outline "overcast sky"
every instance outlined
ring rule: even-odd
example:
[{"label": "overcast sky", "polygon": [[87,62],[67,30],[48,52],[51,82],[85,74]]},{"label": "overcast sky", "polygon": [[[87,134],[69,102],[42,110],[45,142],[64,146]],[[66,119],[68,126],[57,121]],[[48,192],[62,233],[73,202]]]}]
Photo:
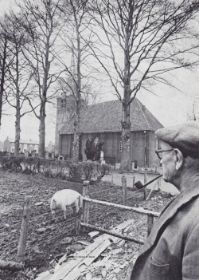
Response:
[{"label": "overcast sky", "polygon": [[[199,69],[195,69],[194,71],[184,70],[179,70],[169,75],[172,81],[180,90],[166,86],[156,84],[152,89],[155,94],[148,93],[141,90],[137,96],[140,100],[159,120],[164,125],[171,125],[185,121],[188,113],[191,113],[194,97],[199,96]],[[32,116],[27,116],[22,119],[21,138],[23,140],[32,140],[38,143],[38,133],[39,121]],[[4,109],[4,114],[2,120],[2,126],[0,130],[0,141],[4,140],[7,136],[12,139],[14,139],[15,132],[14,127],[14,116],[9,114],[12,113],[5,108]],[[46,134],[46,144],[50,141],[54,142],[55,136],[55,121],[56,111],[55,106],[50,106],[47,111]],[[110,88],[107,93],[107,88],[104,84],[104,88],[100,86],[101,88],[101,92],[105,92],[105,94],[98,97],[98,101],[103,101],[110,100],[115,98]],[[0,0],[0,13],[2,13],[14,4],[14,0]]]}]

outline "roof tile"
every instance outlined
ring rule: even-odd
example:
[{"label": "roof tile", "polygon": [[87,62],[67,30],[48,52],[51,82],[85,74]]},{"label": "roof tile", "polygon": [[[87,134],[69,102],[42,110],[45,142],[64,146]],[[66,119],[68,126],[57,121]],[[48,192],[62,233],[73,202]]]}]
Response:
[{"label": "roof tile", "polygon": [[[90,105],[82,110],[80,120],[81,118],[80,125],[80,132],[89,133],[112,132],[121,132],[122,108],[122,103],[118,100],[112,100],[114,101],[109,101],[92,105]],[[154,131],[163,126],[144,105],[136,98],[135,98],[131,104],[130,116],[131,120],[131,131],[140,131],[147,130]],[[60,131],[60,134],[73,134],[73,121],[72,119],[68,122],[64,123]]]}]

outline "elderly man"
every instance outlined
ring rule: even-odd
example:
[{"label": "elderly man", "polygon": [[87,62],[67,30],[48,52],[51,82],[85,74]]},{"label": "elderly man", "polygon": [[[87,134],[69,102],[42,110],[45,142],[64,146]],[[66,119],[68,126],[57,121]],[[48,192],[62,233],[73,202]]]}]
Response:
[{"label": "elderly man", "polygon": [[162,165],[163,175],[164,180],[173,184],[180,192],[166,207],[162,212],[159,218],[156,222],[145,244],[142,249],[140,256],[136,259],[130,280],[184,280],[199,279],[199,125],[195,122],[189,122],[182,125],[168,128],[162,128],[156,131],[157,138],[159,139],[159,148],[156,152]]}]

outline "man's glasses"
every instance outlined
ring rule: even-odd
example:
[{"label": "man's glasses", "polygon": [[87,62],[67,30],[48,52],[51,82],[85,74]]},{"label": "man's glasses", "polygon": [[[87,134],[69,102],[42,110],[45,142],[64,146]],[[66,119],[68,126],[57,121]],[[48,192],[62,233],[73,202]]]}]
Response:
[{"label": "man's glasses", "polygon": [[156,154],[160,160],[162,159],[161,154],[161,153],[166,152],[172,151],[174,149],[172,148],[170,149],[166,149],[164,150],[160,149],[155,151]]}]

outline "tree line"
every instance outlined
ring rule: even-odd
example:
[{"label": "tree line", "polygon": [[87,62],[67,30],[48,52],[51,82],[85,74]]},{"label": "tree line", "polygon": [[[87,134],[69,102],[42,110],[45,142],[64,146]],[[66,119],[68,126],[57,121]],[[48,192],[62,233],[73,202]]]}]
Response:
[{"label": "tree line", "polygon": [[193,67],[197,62],[198,52],[198,45],[197,24],[199,5],[198,1],[184,0],[175,1],[171,0],[95,0],[91,1],[85,0],[25,0],[18,3],[15,9],[9,11],[1,18],[0,27],[0,125],[2,117],[2,109],[5,103],[15,109],[15,154],[19,155],[19,150],[21,127],[21,119],[27,114],[33,113],[39,122],[39,157],[45,157],[46,113],[47,104],[53,102],[59,93],[74,95],[75,105],[73,117],[73,160],[78,161],[80,144],[80,116],[82,100],[87,100],[92,93],[91,80],[96,78],[99,72],[107,74],[114,93],[122,104],[123,116],[121,123],[122,156],[121,165],[123,169],[130,168],[130,133],[131,129],[130,114],[130,106],[140,89],[144,87],[150,94],[150,84],[154,82],[169,83],[164,74],[182,67]]}]

